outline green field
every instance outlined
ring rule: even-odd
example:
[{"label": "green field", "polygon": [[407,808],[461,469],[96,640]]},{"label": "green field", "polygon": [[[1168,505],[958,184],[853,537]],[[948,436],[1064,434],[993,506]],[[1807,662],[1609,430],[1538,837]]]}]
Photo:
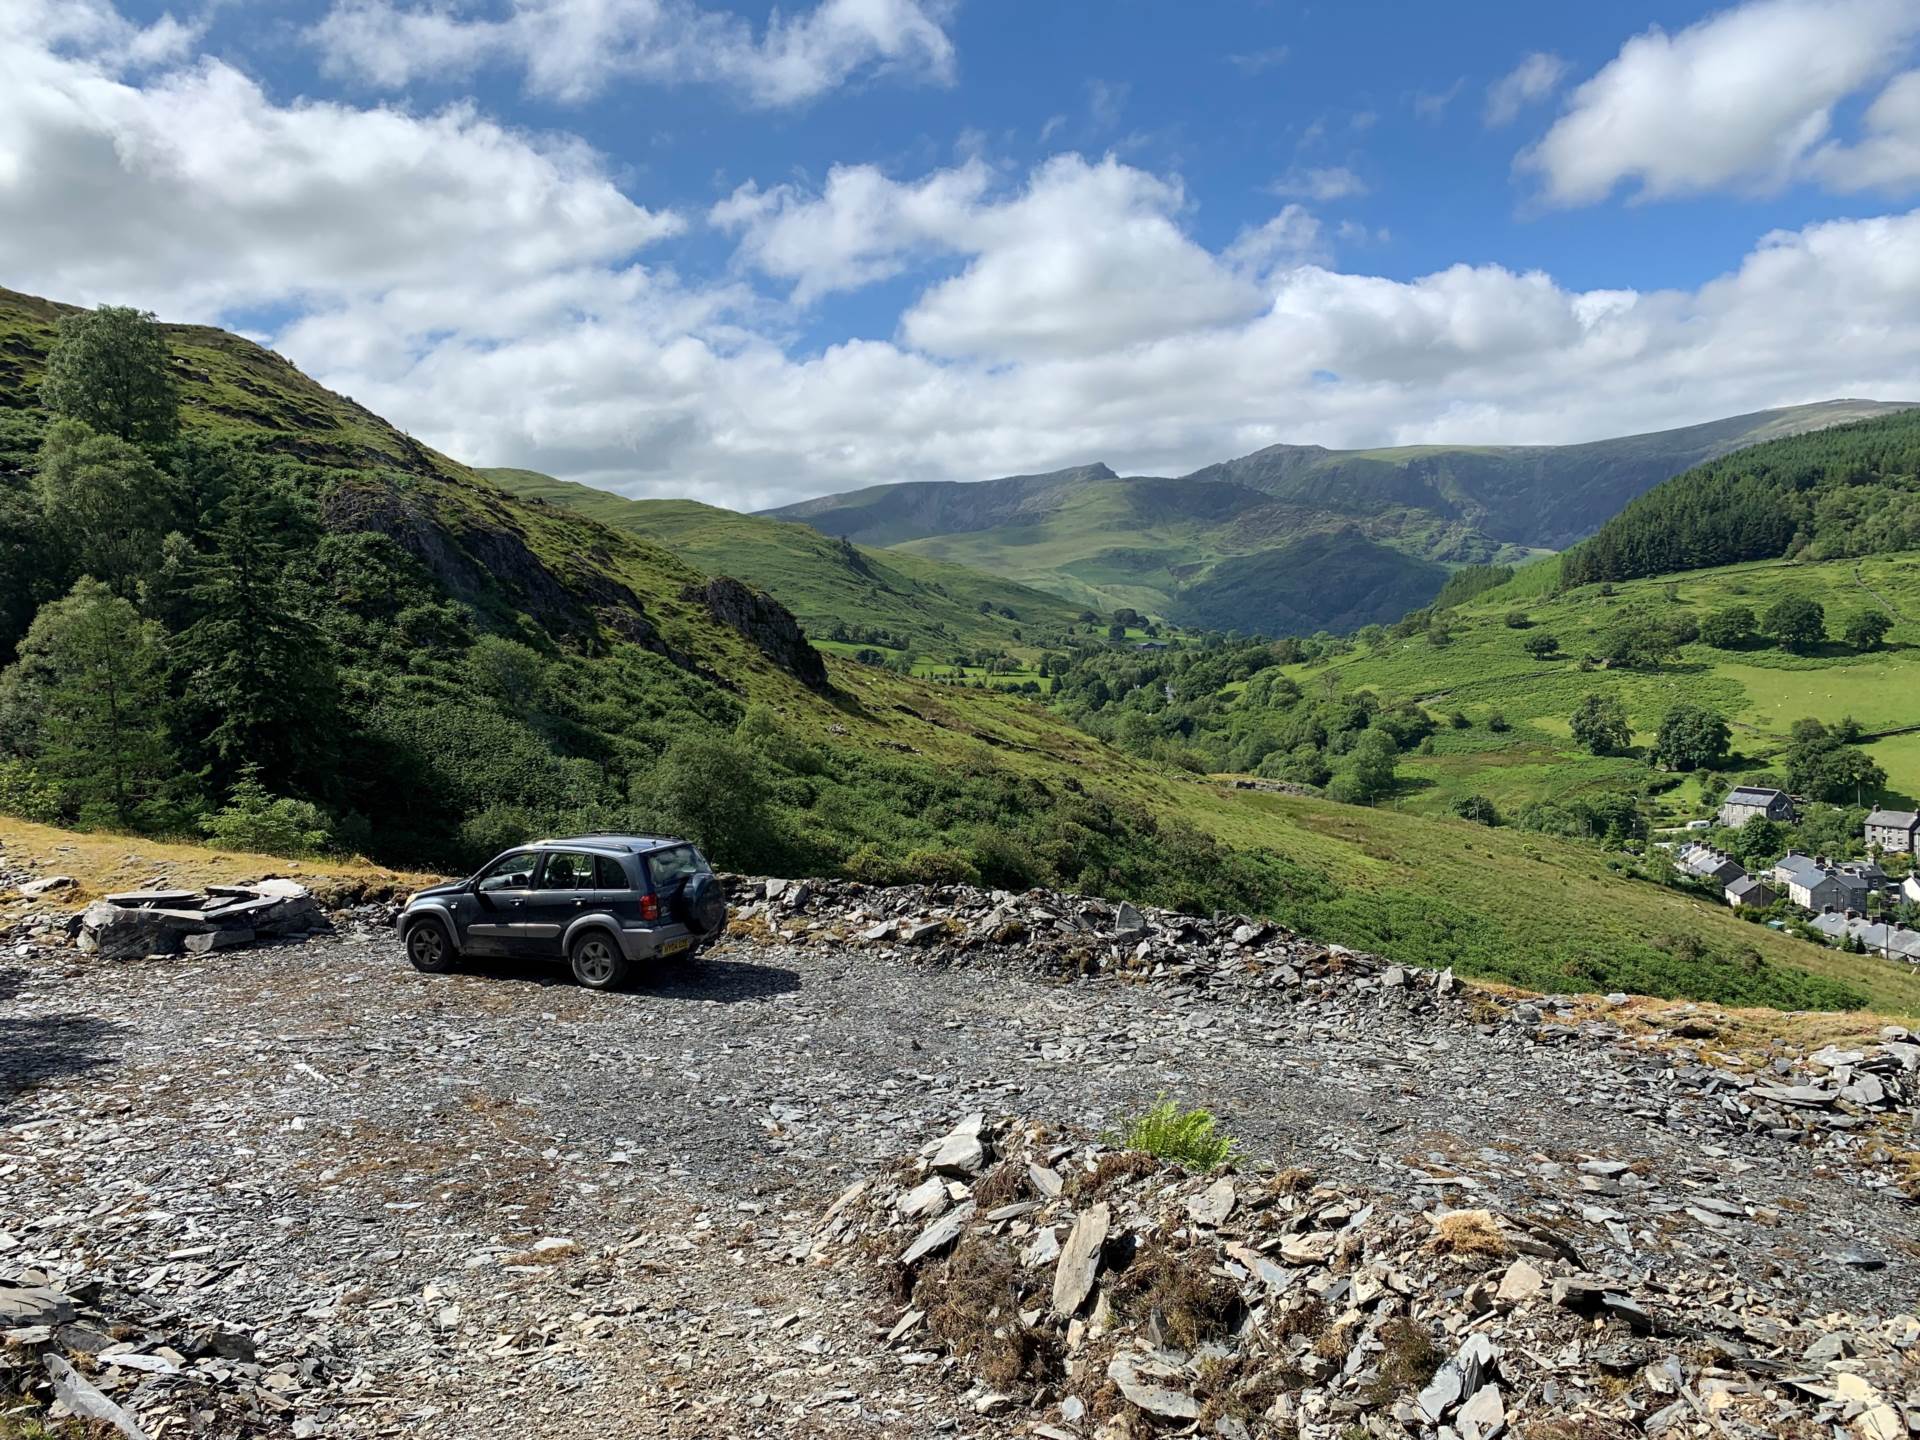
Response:
[{"label": "green field", "polygon": [[[1576,749],[1569,738],[1568,719],[1581,698],[1594,691],[1616,694],[1625,701],[1638,742],[1649,741],[1668,707],[1684,701],[1720,711],[1733,726],[1735,751],[1759,769],[1783,749],[1791,722],[1807,715],[1829,723],[1851,715],[1872,734],[1920,725],[1920,553],[1814,564],[1763,562],[1618,584],[1609,596],[1593,585],[1554,595],[1540,582],[1555,573],[1551,562],[1528,567],[1507,584],[1456,610],[1452,644],[1437,648],[1422,634],[1288,670],[1304,686],[1330,671],[1347,688],[1372,688],[1384,697],[1412,697],[1439,715],[1458,708],[1474,723],[1469,730],[1441,729],[1431,755],[1404,756],[1405,807],[1440,812],[1467,794],[1484,794],[1505,809],[1599,785],[1631,783],[1639,766],[1628,758],[1597,759]],[[1656,670],[1581,669],[1579,662],[1621,612],[1637,607],[1700,617],[1729,605],[1744,605],[1758,613],[1787,593],[1809,596],[1826,607],[1830,632],[1854,609],[1886,604],[1896,620],[1883,649],[1859,654],[1836,642],[1804,657],[1765,646],[1729,652],[1695,642]],[[1867,745],[1889,774],[1889,801],[1920,795],[1920,740],[1894,735]],[[1522,652],[1524,638],[1544,631],[1558,639],[1562,656],[1541,662]],[[1517,608],[1533,622],[1528,629],[1509,628],[1504,617]],[[1513,726],[1505,735],[1489,731],[1485,721],[1498,712]]]}]

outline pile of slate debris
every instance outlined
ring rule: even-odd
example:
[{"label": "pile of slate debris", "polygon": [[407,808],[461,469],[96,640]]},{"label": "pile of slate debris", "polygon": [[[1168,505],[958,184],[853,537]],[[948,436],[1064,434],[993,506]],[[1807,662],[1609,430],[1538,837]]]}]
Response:
[{"label": "pile of slate debris", "polygon": [[[1721,1121],[1737,1132],[1765,1132],[1777,1139],[1825,1142],[1869,1160],[1916,1148],[1916,1103],[1920,1101],[1920,1037],[1902,1027],[1885,1027],[1873,1043],[1800,1052],[1779,1044],[1768,1054],[1725,1053],[1713,1044],[1718,1027],[1712,1007],[1681,1003],[1663,1009],[1654,1028],[1634,1034],[1595,1015],[1593,997],[1527,997],[1462,986],[1450,971],[1425,970],[1308,939],[1261,920],[1235,915],[1201,917],[1043,890],[1017,894],[968,886],[875,888],[833,880],[762,880],[732,879],[735,928],[787,944],[860,945],[928,963],[996,965],[1040,978],[1108,975],[1124,980],[1192,987],[1223,997],[1240,991],[1249,1001],[1349,1009],[1385,1003],[1411,1009],[1462,1005],[1485,1024],[1521,1027],[1538,1044],[1618,1048],[1628,1038],[1648,1042],[1628,1062],[1657,1071],[1663,1082],[1717,1099]],[[1615,994],[1604,1001],[1626,1013],[1630,997]]]},{"label": "pile of slate debris", "polygon": [[58,1413],[105,1427],[88,1433],[118,1433],[133,1440],[162,1440],[160,1429],[145,1430],[135,1414],[152,1414],[157,1404],[186,1422],[188,1434],[217,1437],[288,1434],[304,1438],[321,1433],[311,1416],[295,1415],[295,1398],[313,1389],[354,1389],[355,1367],[325,1350],[311,1334],[277,1344],[284,1354],[262,1355],[250,1330],[223,1321],[194,1318],[144,1300],[136,1291],[91,1280],[57,1289],[49,1275],[26,1270],[0,1284],[0,1395],[38,1395]]},{"label": "pile of slate debris", "polygon": [[[820,1235],[825,1256],[882,1268],[897,1299],[888,1343],[922,1364],[957,1356],[973,1379],[973,1408],[1045,1440],[1125,1440],[1162,1433],[1249,1437],[1608,1440],[1612,1437],[1846,1437],[1850,1440],[1903,1440],[1920,1430],[1920,1320],[1913,1314],[1814,1313],[1651,1227],[1630,1247],[1583,1250],[1547,1222],[1490,1209],[1424,1209],[1349,1185],[1318,1184],[1306,1171],[1202,1174],[1011,1119],[974,1115],[887,1174],[855,1185],[829,1210]],[[1658,1184],[1619,1162],[1589,1161],[1581,1178],[1625,1186]]]},{"label": "pile of slate debris", "polygon": [[258,939],[302,937],[328,928],[327,919],[306,887],[291,879],[273,878],[237,885],[211,885],[203,892],[173,889],[152,889],[111,894],[89,906],[78,916],[76,942],[79,950],[109,959],[135,959],[184,953],[196,954],[251,945]]}]

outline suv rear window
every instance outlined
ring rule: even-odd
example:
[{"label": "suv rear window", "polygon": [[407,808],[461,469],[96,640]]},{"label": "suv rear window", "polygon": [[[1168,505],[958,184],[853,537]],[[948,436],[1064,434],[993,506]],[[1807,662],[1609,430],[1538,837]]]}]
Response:
[{"label": "suv rear window", "polygon": [[547,856],[539,887],[545,890],[581,890],[594,888],[595,857],[586,853],[574,852],[551,852]]},{"label": "suv rear window", "polygon": [[691,846],[680,846],[655,852],[646,857],[656,890],[675,889],[689,877],[704,872],[706,867],[696,851]]}]

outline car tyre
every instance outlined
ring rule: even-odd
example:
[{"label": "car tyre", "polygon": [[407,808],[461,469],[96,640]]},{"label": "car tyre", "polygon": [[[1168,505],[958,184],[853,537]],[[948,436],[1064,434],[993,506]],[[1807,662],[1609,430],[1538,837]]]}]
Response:
[{"label": "car tyre", "polygon": [[435,918],[427,917],[417,921],[407,929],[405,947],[409,961],[418,972],[443,975],[457,967],[460,957],[444,924]]},{"label": "car tyre", "polygon": [[578,937],[569,949],[569,967],[576,982],[589,989],[603,991],[616,989],[627,979],[629,967],[615,940],[603,931],[590,930]]}]

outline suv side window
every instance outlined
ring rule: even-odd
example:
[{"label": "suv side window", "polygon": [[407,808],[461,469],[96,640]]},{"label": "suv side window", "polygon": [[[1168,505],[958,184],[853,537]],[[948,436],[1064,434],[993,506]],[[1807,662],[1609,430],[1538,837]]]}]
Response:
[{"label": "suv side window", "polygon": [[482,892],[527,888],[531,883],[532,873],[538,858],[533,852],[516,852],[500,858],[483,873],[475,887]]},{"label": "suv side window", "polygon": [[595,855],[577,852],[548,852],[539,887],[543,890],[590,890],[595,888]]},{"label": "suv side window", "polygon": [[626,891],[631,889],[631,884],[624,869],[619,861],[612,856],[595,856],[595,888],[602,890]]}]

